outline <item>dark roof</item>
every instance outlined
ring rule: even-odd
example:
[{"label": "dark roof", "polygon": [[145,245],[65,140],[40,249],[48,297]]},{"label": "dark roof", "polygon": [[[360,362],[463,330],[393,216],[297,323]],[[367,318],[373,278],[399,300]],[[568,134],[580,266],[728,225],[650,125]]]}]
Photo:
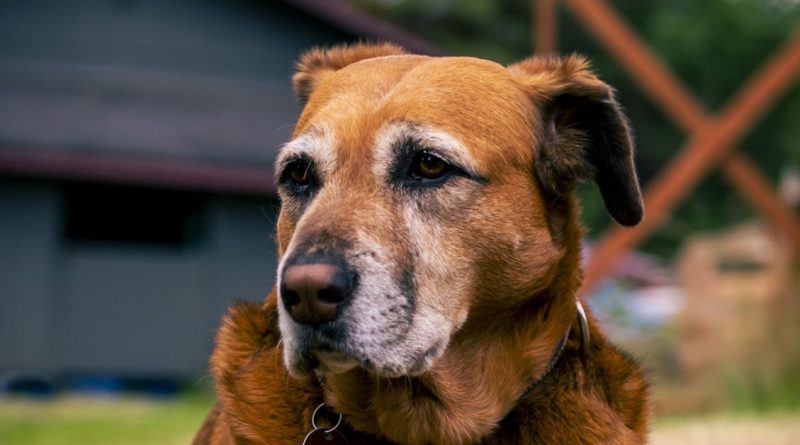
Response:
[{"label": "dark roof", "polygon": [[335,25],[356,35],[376,40],[395,42],[413,53],[431,55],[443,55],[442,50],[430,42],[369,14],[342,0],[281,0],[329,23]]},{"label": "dark roof", "polygon": [[176,10],[176,2],[164,2],[144,12],[95,9],[81,11],[70,2],[55,3],[44,16],[34,0],[3,9],[10,13],[0,16],[0,38],[11,43],[0,48],[0,175],[84,179],[231,192],[264,194],[274,192],[272,161],[279,145],[286,141],[299,111],[289,81],[295,57],[310,46],[362,39],[392,41],[416,53],[438,54],[436,47],[340,0],[286,0],[266,2],[258,12],[240,11],[242,3],[202,2],[203,8]]}]

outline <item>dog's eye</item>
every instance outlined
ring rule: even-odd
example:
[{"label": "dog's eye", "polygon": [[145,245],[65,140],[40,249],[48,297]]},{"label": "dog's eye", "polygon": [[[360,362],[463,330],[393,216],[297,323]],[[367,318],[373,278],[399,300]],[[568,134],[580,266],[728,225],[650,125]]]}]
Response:
[{"label": "dog's eye", "polygon": [[310,169],[310,165],[305,162],[294,162],[288,169],[288,173],[289,179],[294,182],[295,185],[301,186],[309,184],[311,179]]},{"label": "dog's eye", "polygon": [[415,178],[432,180],[440,178],[446,174],[451,170],[452,166],[439,157],[428,152],[423,152],[415,154],[411,164],[411,173]]},{"label": "dog's eye", "polygon": [[309,161],[304,159],[298,159],[288,164],[282,173],[280,178],[280,182],[289,186],[298,192],[307,191],[314,183],[315,179],[313,167]]}]

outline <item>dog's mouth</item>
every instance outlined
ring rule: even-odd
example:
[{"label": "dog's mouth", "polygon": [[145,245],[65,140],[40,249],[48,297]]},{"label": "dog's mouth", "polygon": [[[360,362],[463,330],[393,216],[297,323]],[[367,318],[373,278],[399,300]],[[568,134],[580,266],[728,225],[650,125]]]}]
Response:
[{"label": "dog's mouth", "polygon": [[314,374],[335,374],[344,373],[359,368],[373,374],[388,378],[392,377],[413,376],[422,374],[430,368],[433,358],[437,353],[438,348],[432,348],[405,363],[400,365],[392,360],[389,355],[370,356],[357,349],[353,348],[340,331],[335,339],[326,334],[326,329],[302,329],[298,338],[302,339],[299,343],[295,343],[289,351],[287,365],[290,371],[297,376],[306,376]]},{"label": "dog's mouth", "polygon": [[364,367],[363,361],[355,351],[348,347],[346,339],[345,329],[337,323],[332,323],[327,326],[313,328],[305,326],[299,327],[295,338],[300,339],[289,352],[289,356],[296,357],[289,362],[293,364],[292,368],[297,374],[309,375],[313,373],[322,374],[334,374],[346,372],[356,367]]},{"label": "dog's mouth", "polygon": [[432,365],[434,359],[440,352],[440,345],[430,348],[403,366],[399,366],[386,360],[369,358],[343,345],[335,346],[323,340],[307,346],[303,355],[307,359],[295,363],[299,365],[294,370],[307,374],[335,374],[347,372],[355,368],[359,368],[372,374],[387,378],[411,377],[421,375],[428,371]]},{"label": "dog's mouth", "polygon": [[316,365],[314,370],[320,373],[327,374],[329,373],[334,374],[346,372],[360,365],[359,361],[350,355],[340,351],[335,350],[325,347],[313,349],[312,354],[316,359],[314,365]]}]

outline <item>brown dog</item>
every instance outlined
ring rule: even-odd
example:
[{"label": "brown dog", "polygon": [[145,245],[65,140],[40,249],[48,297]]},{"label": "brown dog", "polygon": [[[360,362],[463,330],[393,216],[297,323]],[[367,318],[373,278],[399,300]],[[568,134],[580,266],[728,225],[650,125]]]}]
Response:
[{"label": "brown dog", "polygon": [[642,202],[634,168],[630,133],[611,88],[592,74],[582,58],[533,58],[508,67],[473,58],[434,58],[407,54],[391,45],[361,45],[312,51],[302,57],[294,82],[297,94],[306,103],[291,140],[280,152],[276,165],[282,203],[277,232],[280,261],[277,287],[262,305],[239,305],[230,310],[220,330],[211,362],[219,400],[194,443],[301,444],[312,429],[312,413],[324,400],[328,420],[344,419],[334,432],[324,429],[311,434],[309,442],[364,444],[638,444],[646,442],[648,387],[638,364],[609,344],[592,320],[587,324],[576,308],[576,293],[581,285],[579,214],[572,189],[583,178],[595,179],[611,216],[624,225],[638,224],[642,216]]}]

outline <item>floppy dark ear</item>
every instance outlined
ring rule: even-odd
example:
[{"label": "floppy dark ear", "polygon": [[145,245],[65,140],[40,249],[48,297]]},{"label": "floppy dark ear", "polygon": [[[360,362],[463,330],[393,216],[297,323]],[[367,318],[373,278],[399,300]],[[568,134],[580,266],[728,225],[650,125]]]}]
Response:
[{"label": "floppy dark ear", "polygon": [[317,48],[312,49],[302,55],[296,65],[297,70],[292,79],[295,92],[299,99],[305,103],[314,91],[321,80],[328,74],[358,61],[381,56],[406,54],[404,50],[398,46],[386,43],[376,44],[359,43],[352,45],[339,45],[327,49]]},{"label": "floppy dark ear", "polygon": [[590,72],[584,59],[575,56],[562,59],[531,59],[510,68],[522,71],[531,76],[529,84],[541,111],[541,122],[536,162],[536,174],[545,191],[555,196],[572,190],[578,180],[593,179],[598,186],[607,209],[614,219],[623,225],[630,226],[638,224],[643,216],[643,203],[633,160],[633,143],[628,123],[614,97],[613,89]]}]

